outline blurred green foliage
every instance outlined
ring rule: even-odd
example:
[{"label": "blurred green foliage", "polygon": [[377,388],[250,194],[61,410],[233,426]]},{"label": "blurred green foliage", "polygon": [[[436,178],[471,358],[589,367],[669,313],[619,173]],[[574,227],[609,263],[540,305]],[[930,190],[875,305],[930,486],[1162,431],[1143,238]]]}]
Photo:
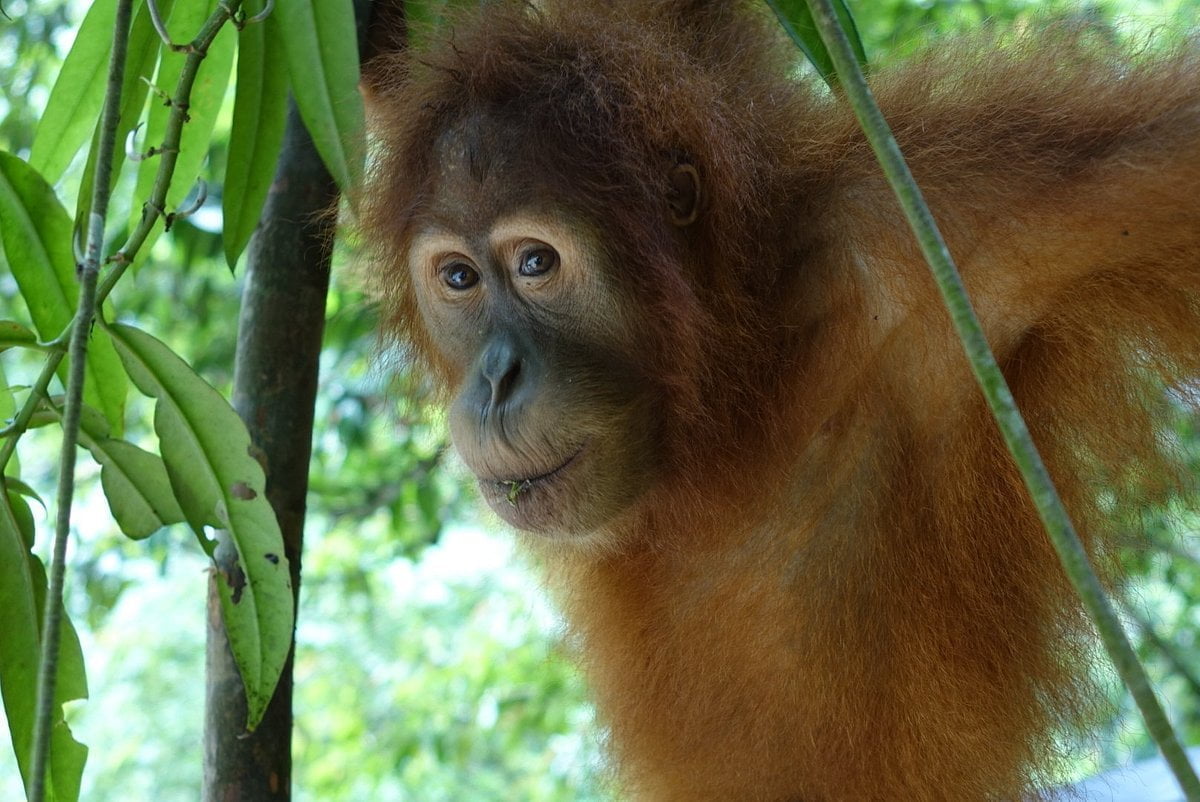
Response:
[{"label": "blurred green foliage", "polygon": [[[347,281],[332,290],[319,396],[296,663],[295,798],[302,800],[587,800],[607,798],[601,742],[584,689],[560,643],[560,625],[505,536],[482,533],[466,482],[445,450],[444,421],[415,395],[399,393],[374,338],[374,313]],[[91,746],[83,799],[194,800],[200,782],[205,564],[190,535],[177,526],[138,543],[119,535],[96,488],[94,472],[81,498],[68,580],[68,602],[83,642],[93,699],[71,711],[75,733]],[[121,318],[145,324],[223,392],[230,388],[240,280],[225,267],[220,232],[220,186],[211,181],[210,197],[201,212],[158,241],[148,264],[114,294]],[[1200,742],[1200,582],[1196,513],[1183,506],[1150,512],[1153,541],[1130,550],[1126,560],[1137,577],[1129,612],[1140,650],[1190,743]],[[1124,18],[1140,25],[1200,25],[1195,0],[1069,2],[1065,0],[850,0],[872,63],[887,64],[934,38],[983,25],[1022,26],[1049,12],[1111,23]],[[3,0],[0,22],[0,148],[26,157],[38,117],[85,4],[42,0]],[[1113,683],[1119,714],[1098,738],[1098,759],[1079,765],[1079,773],[1153,751],[1131,706]],[[35,434],[21,443],[22,477],[43,491],[53,483],[54,441]],[[226,103],[203,175],[223,175],[231,112]],[[0,732],[0,799],[20,798],[16,767]],[[1193,452],[1198,437],[1193,419],[1182,415],[1175,439]],[[0,318],[18,302],[11,276],[0,276]],[[36,362],[5,364],[9,384],[27,384]],[[130,438],[151,439],[146,407],[131,426]],[[77,168],[59,186],[60,197],[74,198]],[[35,508],[41,531],[53,513]],[[114,197],[130,204],[132,186]]]},{"label": "blurred green foliage", "polygon": [[1019,29],[1049,19],[1072,19],[1097,24],[1115,26],[1130,32],[1143,31],[1163,26],[1178,28],[1194,27],[1200,20],[1200,6],[1193,0],[849,0],[849,5],[857,21],[859,33],[874,64],[882,65],[910,54],[932,39],[989,26],[1001,30]]}]

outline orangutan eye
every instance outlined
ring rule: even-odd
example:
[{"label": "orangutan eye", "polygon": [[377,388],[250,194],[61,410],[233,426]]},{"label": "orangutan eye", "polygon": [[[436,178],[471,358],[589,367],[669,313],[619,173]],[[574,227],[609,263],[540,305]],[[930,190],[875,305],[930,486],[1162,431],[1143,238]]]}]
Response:
[{"label": "orangutan eye", "polygon": [[519,261],[518,272],[521,276],[532,277],[541,276],[551,271],[558,265],[559,259],[558,254],[551,248],[547,246],[541,246],[527,250],[521,254]]},{"label": "orangutan eye", "polygon": [[479,282],[479,273],[472,267],[462,262],[456,262],[446,266],[440,271],[442,279],[447,286],[455,290],[468,290]]}]

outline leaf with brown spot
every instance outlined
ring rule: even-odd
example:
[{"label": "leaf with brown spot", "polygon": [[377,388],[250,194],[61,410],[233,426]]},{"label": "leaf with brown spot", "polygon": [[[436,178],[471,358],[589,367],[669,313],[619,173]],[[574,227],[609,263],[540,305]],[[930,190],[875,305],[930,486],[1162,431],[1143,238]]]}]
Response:
[{"label": "leaf with brown spot", "polygon": [[[156,399],[154,423],[170,482],[185,517],[217,564],[222,613],[231,648],[245,685],[248,708],[247,730],[256,728],[273,693],[291,645],[294,605],[287,559],[274,562],[251,556],[284,552],[279,524],[264,494],[265,476],[261,467],[249,454],[250,439],[244,424],[226,400],[165,345],[144,332],[126,325],[114,325],[108,328],[128,374],[142,392]],[[219,544],[204,532],[210,526],[224,530]]]}]

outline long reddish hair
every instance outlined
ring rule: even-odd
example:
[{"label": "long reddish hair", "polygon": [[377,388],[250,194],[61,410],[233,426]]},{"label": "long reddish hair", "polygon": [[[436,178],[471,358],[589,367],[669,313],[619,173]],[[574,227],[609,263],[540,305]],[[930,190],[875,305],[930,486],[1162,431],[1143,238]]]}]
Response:
[{"label": "long reddish hair", "polygon": [[[795,53],[756,4],[737,2],[602,2],[486,3],[413,52],[382,52],[370,64],[377,152],[361,211],[386,326],[444,386],[451,377],[417,311],[404,261],[411,222],[428,199],[438,137],[466,121],[483,120],[536,181],[599,226],[627,303],[645,331],[646,373],[668,401],[667,471],[615,548],[603,553],[545,552],[544,561],[568,615],[626,787],[656,799],[1013,799],[1032,794],[1058,770],[1064,734],[1093,722],[1095,691],[1087,679],[1092,637],[970,375],[916,247],[848,109],[839,98],[801,77]],[[1079,30],[1057,29],[1035,36],[942,45],[876,78],[874,88],[959,263],[1008,379],[1071,512],[1101,565],[1108,566],[1110,535],[1180,485],[1183,473],[1160,428],[1200,368],[1200,77],[1195,47],[1138,55]],[[696,166],[704,201],[698,223],[679,231],[663,222],[668,167],[682,160]]]}]

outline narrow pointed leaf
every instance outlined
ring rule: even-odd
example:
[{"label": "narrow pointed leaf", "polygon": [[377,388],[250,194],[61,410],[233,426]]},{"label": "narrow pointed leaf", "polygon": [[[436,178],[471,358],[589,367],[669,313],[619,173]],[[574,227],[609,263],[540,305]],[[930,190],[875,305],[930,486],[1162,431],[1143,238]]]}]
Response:
[{"label": "narrow pointed leaf", "polygon": [[216,544],[204,535],[204,526],[218,526],[227,533],[227,541],[237,552],[232,568],[222,559],[218,585],[227,635],[246,690],[249,730],[257,726],[280,676],[290,645],[293,622],[293,604],[289,571],[278,523],[265,495],[265,477],[262,468],[251,454],[251,443],[245,426],[227,401],[161,342],[134,327],[111,326],[111,334],[130,377],[142,392],[155,398],[155,427],[169,478],[182,511],[211,556]]},{"label": "narrow pointed leaf", "polygon": [[23,481],[16,477],[11,475],[4,475],[4,481],[7,486],[8,492],[17,494],[35,501],[45,510],[46,506],[40,496],[33,488]]},{"label": "narrow pointed leaf", "polygon": [[[76,311],[78,288],[71,246],[72,223],[49,184],[25,162],[10,154],[0,152],[0,218],[5,222],[0,228],[0,267],[10,271],[30,312],[33,324],[41,338],[48,340],[58,337],[72,321]],[[114,431],[118,433],[122,430],[127,386],[127,380],[107,335],[97,329],[92,336],[86,360],[85,401],[103,411]],[[66,359],[58,374],[65,379]]]},{"label": "narrow pointed leaf", "polygon": [[[50,405],[43,404],[36,410],[30,420],[28,428],[32,429],[61,422],[61,412],[64,402],[64,395],[53,395],[50,400]],[[93,431],[103,431],[106,436],[111,436],[109,424],[103,414],[90,405],[84,404],[81,409],[81,427]]]},{"label": "narrow pointed leaf", "polygon": [[[255,229],[277,164],[284,128],[288,85],[282,43],[276,37],[277,29],[270,25],[247,25],[239,34],[236,91],[223,197],[223,242],[228,265],[232,270]],[[247,2],[247,13],[253,15],[261,10],[263,0]]]},{"label": "narrow pointed leaf", "polygon": [[359,64],[353,6],[351,0],[290,0],[278,4],[266,24],[278,27],[278,36],[283,40],[292,90],[300,113],[319,153],[334,179],[344,191],[356,185],[363,169],[365,119],[361,96],[358,91]]},{"label": "narrow pointed leaf", "polygon": [[[837,87],[836,72],[833,62],[816,28],[806,0],[766,0],[767,5],[772,9],[784,30],[814,66],[822,78],[832,87]],[[851,13],[843,0],[833,0],[833,5],[840,24],[847,34],[860,66],[865,70],[868,64],[867,55]]]},{"label": "narrow pointed leaf", "polygon": [[184,521],[184,515],[174,494],[164,462],[160,457],[125,441],[109,438],[105,429],[96,427],[97,417],[83,418],[80,434],[80,445],[86,448],[101,466],[101,485],[114,518],[124,534],[133,539],[145,538],[167,525]]},{"label": "narrow pointed leaf", "polygon": [[[76,740],[62,715],[62,705],[69,701],[88,698],[88,690],[82,648],[75,628],[64,610],[62,614],[57,679],[55,694],[56,705],[51,733],[50,784],[53,794],[48,796],[49,802],[64,802],[78,800],[80,796],[81,780],[88,753],[88,748]],[[29,559],[34,580],[34,589],[39,621],[43,618],[47,584],[47,578],[41,561],[31,553]]]},{"label": "narrow pointed leaf", "polygon": [[38,666],[40,649],[40,628],[30,553],[33,537],[31,513],[25,502],[13,494],[0,493],[0,630],[5,634],[0,640],[0,688],[13,749],[22,778],[27,783],[29,778],[34,724]]},{"label": "narrow pointed leaf", "polygon": [[9,320],[0,320],[0,351],[15,347],[38,348],[38,337],[31,331],[20,323]]},{"label": "narrow pointed leaf", "polygon": [[[12,388],[9,383],[2,364],[0,364],[0,426],[5,426],[13,420],[17,411],[16,399]],[[19,465],[14,465],[10,463],[16,460],[18,455],[15,450],[9,463],[2,470],[14,475],[19,473]]]},{"label": "narrow pointed leaf", "polygon": [[[134,17],[129,34],[128,51],[121,96],[121,108],[118,130],[119,136],[112,155],[112,177],[114,183],[125,161],[125,135],[133,130],[141,116],[161,49],[161,41],[152,24],[148,9],[139,3],[140,7]],[[99,137],[99,120],[94,128],[76,203],[76,230],[85,230],[93,194],[95,168]],[[161,14],[168,15],[173,7],[173,0],[158,0],[157,6]],[[137,137],[137,146],[141,147],[142,137]]]},{"label": "narrow pointed leaf", "polygon": [[[6,375],[2,364],[0,364],[0,425],[8,425],[15,417],[18,409],[15,395]],[[6,474],[6,478],[11,478],[20,474],[19,454],[15,450],[3,470]]]},{"label": "narrow pointed leaf", "polygon": [[52,183],[58,181],[78,151],[89,139],[103,104],[104,88],[115,20],[116,0],[96,0],[92,5],[80,26],[71,49],[64,61],[36,130],[30,154],[30,163]]},{"label": "narrow pointed leaf", "polygon": [[[0,492],[0,633],[0,688],[14,753],[22,777],[27,783],[30,771],[37,688],[37,670],[41,648],[40,625],[46,590],[46,577],[41,562],[30,551],[34,535],[32,514],[24,500],[16,494]],[[58,802],[77,801],[87,748],[75,741],[62,718],[62,703],[87,697],[87,689],[81,650],[77,636],[68,619],[64,616],[58,667],[49,770],[48,797]]]}]

